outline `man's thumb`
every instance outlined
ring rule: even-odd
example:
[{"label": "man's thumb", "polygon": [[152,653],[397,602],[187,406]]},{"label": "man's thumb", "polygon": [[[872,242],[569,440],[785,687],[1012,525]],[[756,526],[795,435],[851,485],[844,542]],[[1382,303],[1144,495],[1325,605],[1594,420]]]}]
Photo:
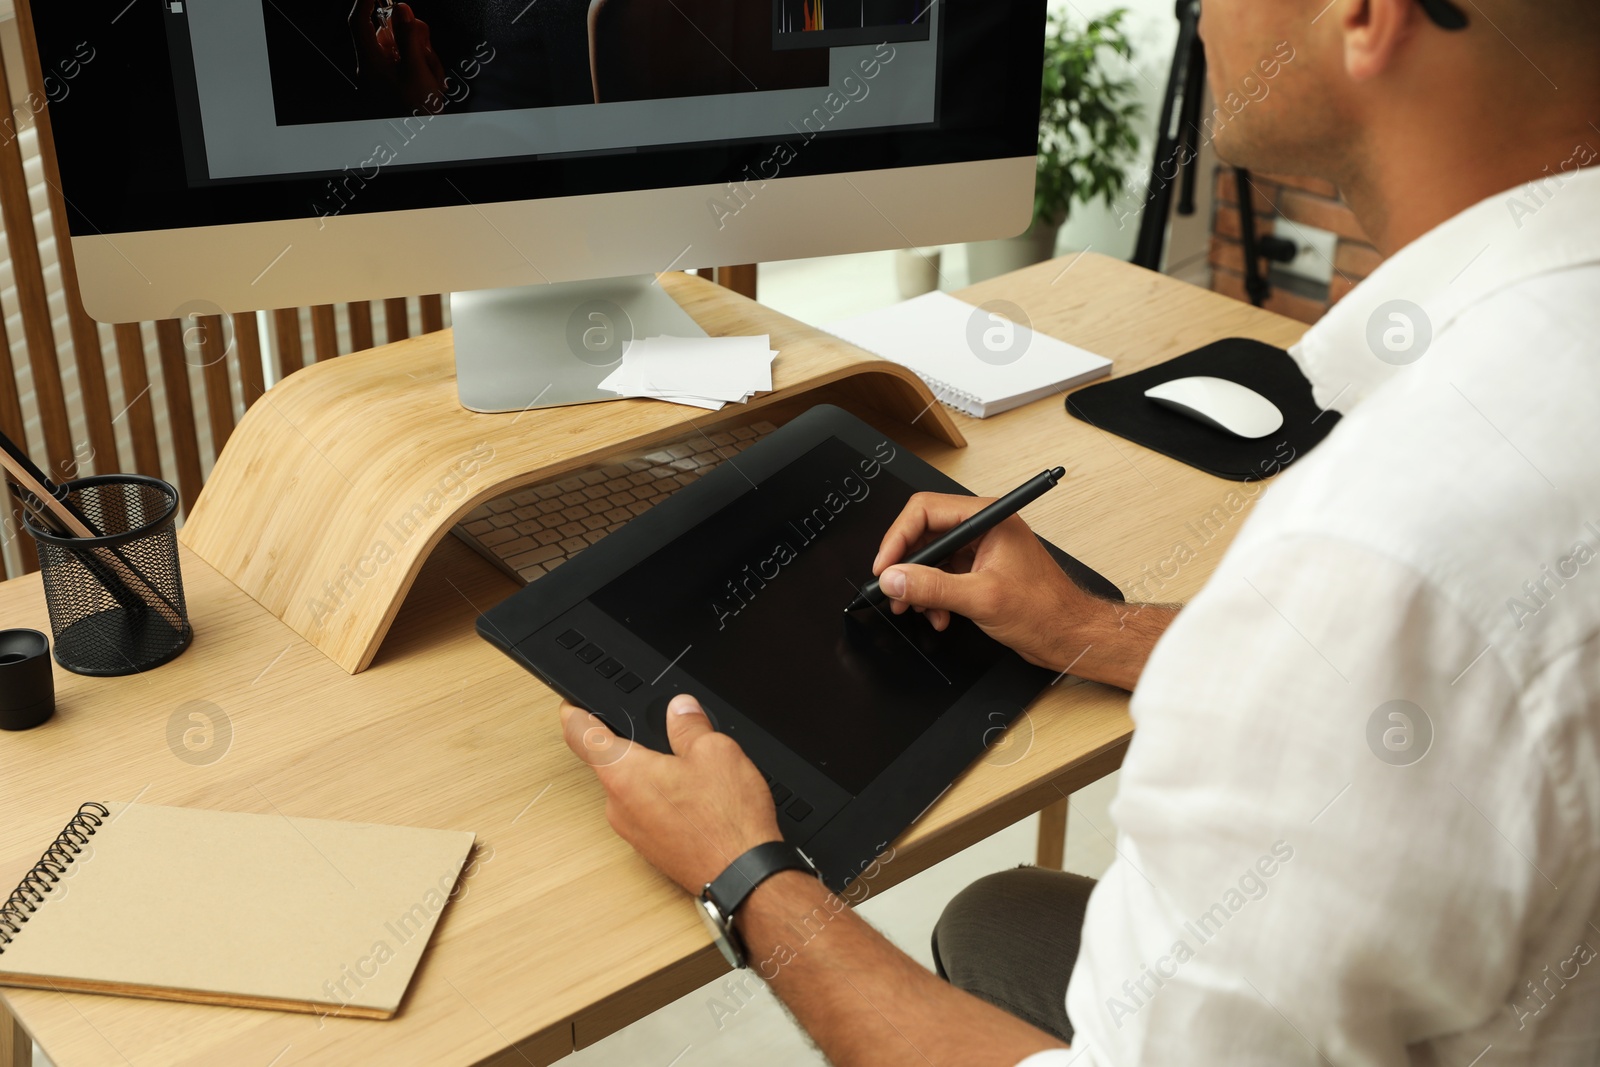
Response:
[{"label": "man's thumb", "polygon": [[714,732],[708,717],[697,700],[688,694],[678,694],[668,705],[666,719],[666,730],[671,747],[675,755],[684,756],[690,747],[700,736]]},{"label": "man's thumb", "polygon": [[945,609],[968,617],[973,616],[975,597],[973,584],[979,580],[975,574],[953,574],[938,568],[916,565],[901,564],[888,568],[880,577],[880,586],[883,592],[892,599],[906,602],[916,607]]}]

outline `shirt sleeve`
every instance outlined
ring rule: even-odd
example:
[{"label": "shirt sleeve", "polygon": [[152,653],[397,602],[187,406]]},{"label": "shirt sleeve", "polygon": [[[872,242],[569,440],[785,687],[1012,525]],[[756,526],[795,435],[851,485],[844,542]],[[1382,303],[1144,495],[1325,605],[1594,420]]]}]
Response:
[{"label": "shirt sleeve", "polygon": [[1075,1051],[1100,1064],[1405,1064],[1408,1043],[1505,1018],[1514,1045],[1516,1024],[1505,1003],[1519,977],[1526,919],[1550,903],[1545,891],[1560,881],[1561,821],[1504,664],[1465,617],[1413,569],[1353,542],[1298,534],[1235,550],[1158,644],[1131,703],[1136,729],[1113,808],[1118,857],[1090,899],[1081,951],[1067,995]]}]

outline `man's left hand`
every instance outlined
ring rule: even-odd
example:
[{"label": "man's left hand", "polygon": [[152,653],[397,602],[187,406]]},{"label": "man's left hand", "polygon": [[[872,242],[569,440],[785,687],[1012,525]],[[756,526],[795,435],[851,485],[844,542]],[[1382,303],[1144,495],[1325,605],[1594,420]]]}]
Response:
[{"label": "man's left hand", "polygon": [[563,731],[569,747],[594,770],[607,795],[606,817],[615,831],[658,869],[696,896],[747,849],[781,839],[772,798],[761,774],[732,738],[716,733],[698,702],[686,693],[674,697],[667,710],[666,728],[673,755],[660,754],[613,733],[598,718],[571,704],[561,705]]}]

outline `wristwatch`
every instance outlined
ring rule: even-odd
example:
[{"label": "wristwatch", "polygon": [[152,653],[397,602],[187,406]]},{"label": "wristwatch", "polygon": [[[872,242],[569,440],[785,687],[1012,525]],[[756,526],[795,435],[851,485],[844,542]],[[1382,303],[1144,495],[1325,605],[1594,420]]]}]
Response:
[{"label": "wristwatch", "polygon": [[737,969],[747,967],[746,946],[732,923],[737,910],[757,886],[773,875],[788,870],[800,870],[814,875],[814,867],[799,849],[783,841],[773,841],[754,847],[739,857],[714,881],[706,884],[697,901],[702,918],[720,950],[731,966]]}]

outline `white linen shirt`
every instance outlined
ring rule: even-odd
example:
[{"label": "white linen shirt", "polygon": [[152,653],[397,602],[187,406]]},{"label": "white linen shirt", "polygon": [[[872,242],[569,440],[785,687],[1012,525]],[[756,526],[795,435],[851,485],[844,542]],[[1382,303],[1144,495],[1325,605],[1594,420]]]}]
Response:
[{"label": "white linen shirt", "polygon": [[1136,728],[1113,807],[1118,857],[1092,894],[1067,998],[1074,1048],[1030,1057],[1026,1067],[1169,1065],[1600,1065],[1600,318],[1600,168],[1518,188],[1475,205],[1398,252],[1308,332],[1293,353],[1322,404],[1343,414],[1335,432],[1267,488],[1214,575],[1157,644],[1130,704]]}]

